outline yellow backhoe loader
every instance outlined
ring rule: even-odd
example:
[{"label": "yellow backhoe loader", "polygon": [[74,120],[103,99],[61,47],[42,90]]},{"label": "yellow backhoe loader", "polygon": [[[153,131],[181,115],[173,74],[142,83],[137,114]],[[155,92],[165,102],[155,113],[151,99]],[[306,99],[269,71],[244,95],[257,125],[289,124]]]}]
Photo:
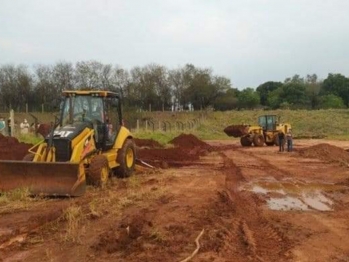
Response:
[{"label": "yellow backhoe loader", "polygon": [[264,115],[258,117],[258,125],[231,125],[225,128],[224,131],[228,136],[240,137],[240,142],[242,146],[251,146],[252,144],[255,146],[263,146],[265,142],[265,144],[269,146],[277,145],[278,147],[279,143],[278,137],[277,135],[279,131],[281,131],[286,134],[286,133],[292,126],[288,123],[281,123],[279,117],[275,115]]},{"label": "yellow backhoe loader", "polygon": [[110,175],[114,174],[124,177],[128,177],[134,171],[136,158],[133,138],[129,130],[123,126],[120,98],[117,93],[106,91],[63,91],[63,99],[60,105],[60,116],[56,120],[49,135],[41,142],[32,147],[22,161],[0,161],[0,192],[8,191],[17,188],[28,188],[31,194],[66,196],[79,196],[84,194],[87,183],[99,186],[104,186]]}]

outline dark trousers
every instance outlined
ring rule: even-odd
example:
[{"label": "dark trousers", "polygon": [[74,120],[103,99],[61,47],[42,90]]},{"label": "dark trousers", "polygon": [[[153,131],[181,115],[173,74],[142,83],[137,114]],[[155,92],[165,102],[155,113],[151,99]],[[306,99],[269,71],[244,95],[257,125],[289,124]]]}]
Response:
[{"label": "dark trousers", "polygon": [[279,139],[279,151],[282,152],[284,151],[284,139]]},{"label": "dark trousers", "polygon": [[288,139],[287,142],[287,151],[290,152],[292,151],[293,147],[293,143],[292,139]]}]

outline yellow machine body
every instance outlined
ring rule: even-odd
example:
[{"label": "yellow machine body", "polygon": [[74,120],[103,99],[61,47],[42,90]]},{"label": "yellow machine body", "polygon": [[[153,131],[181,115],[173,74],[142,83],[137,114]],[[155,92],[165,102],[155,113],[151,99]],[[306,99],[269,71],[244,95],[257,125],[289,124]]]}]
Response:
[{"label": "yellow machine body", "polygon": [[251,146],[252,144],[256,146],[262,146],[265,144],[269,146],[278,145],[279,141],[277,135],[280,131],[286,134],[291,127],[291,124],[287,123],[281,123],[276,115],[264,115],[258,117],[258,125],[231,125],[225,128],[224,131],[228,136],[240,137],[240,142],[242,146]]},{"label": "yellow machine body", "polygon": [[[133,172],[135,164],[135,151],[131,133],[122,123],[121,112],[119,97],[116,93],[105,91],[64,91],[63,96],[63,105],[61,109],[61,118],[52,129],[50,134],[45,140],[30,148],[27,156],[21,161],[0,161],[0,193],[18,188],[27,188],[31,194],[66,196],[79,196],[84,194],[87,182],[96,185],[104,185],[110,174],[116,173],[122,176],[128,176]],[[114,132],[107,133],[112,130],[109,125],[114,125]],[[92,108],[96,109],[99,105],[97,112],[92,113]],[[82,112],[74,112],[78,108],[82,108]],[[111,108],[117,108],[117,112],[112,112]],[[79,120],[74,120],[75,116]]]}]

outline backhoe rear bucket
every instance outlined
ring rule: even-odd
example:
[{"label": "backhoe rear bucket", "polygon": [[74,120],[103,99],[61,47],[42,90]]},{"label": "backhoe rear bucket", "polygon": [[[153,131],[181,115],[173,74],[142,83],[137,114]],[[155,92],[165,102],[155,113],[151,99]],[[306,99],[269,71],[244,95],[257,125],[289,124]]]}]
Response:
[{"label": "backhoe rear bucket", "polygon": [[237,137],[241,137],[247,135],[249,130],[249,126],[247,125],[233,125],[226,127],[223,131],[229,136]]},{"label": "backhoe rear bucket", "polygon": [[64,196],[79,196],[85,193],[86,186],[86,181],[84,171],[80,175],[79,168],[79,164],[55,162],[55,163],[49,162],[8,161],[0,161],[0,192],[4,192],[19,188],[27,188],[32,195]]}]

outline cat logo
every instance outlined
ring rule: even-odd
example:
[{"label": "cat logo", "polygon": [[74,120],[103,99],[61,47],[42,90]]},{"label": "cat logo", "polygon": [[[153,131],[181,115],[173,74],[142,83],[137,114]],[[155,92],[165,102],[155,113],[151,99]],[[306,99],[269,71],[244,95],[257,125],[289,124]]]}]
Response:
[{"label": "cat logo", "polygon": [[62,137],[67,137],[73,133],[73,131],[54,131],[54,136],[57,137],[57,136]]}]

